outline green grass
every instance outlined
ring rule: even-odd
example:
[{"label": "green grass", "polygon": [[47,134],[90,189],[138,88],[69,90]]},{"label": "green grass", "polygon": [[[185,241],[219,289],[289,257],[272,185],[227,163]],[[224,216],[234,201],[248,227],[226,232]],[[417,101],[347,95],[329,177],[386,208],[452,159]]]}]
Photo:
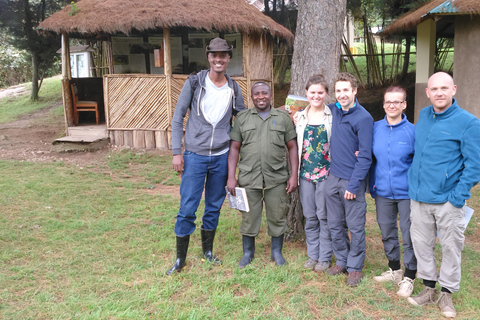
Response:
[{"label": "green grass", "polygon": [[[18,97],[7,97],[0,100],[0,124],[14,121],[25,114],[31,113],[36,111],[53,105],[62,103],[61,88],[61,79],[57,77],[45,79],[39,92],[39,99],[35,101],[30,100],[31,83],[24,84],[26,90],[26,94]],[[55,114],[63,113],[63,107],[55,110]]]},{"label": "green grass", "polygon": [[[397,297],[395,285],[374,283],[372,277],[387,268],[372,200],[368,202],[367,225],[367,256],[364,279],[358,288],[350,288],[345,285],[345,276],[329,277],[302,269],[306,258],[304,242],[286,242],[283,253],[289,264],[279,269],[270,260],[270,240],[266,233],[265,217],[257,243],[255,260],[242,271],[236,267],[242,255],[241,240],[238,230],[241,220],[240,214],[224,205],[215,242],[215,253],[223,259],[223,265],[216,267],[201,261],[201,244],[198,230],[192,235],[186,267],[182,273],[169,277],[165,275],[175,259],[175,238],[172,232],[180,197],[154,192],[164,185],[179,185],[179,178],[171,169],[171,156],[145,152],[118,151],[107,154],[104,164],[81,167],[61,162],[45,163],[0,161],[1,180],[0,255],[0,318],[12,319],[316,319],[438,319],[441,315],[436,307],[413,308],[406,300]],[[462,289],[453,296],[459,319],[475,319],[480,312],[480,297],[478,291],[480,268],[477,262],[480,258],[478,220],[475,215],[468,229],[462,269]],[[475,187],[473,199],[468,203],[474,207],[480,199],[480,191]],[[417,281],[415,291],[421,291],[421,283]],[[202,201],[199,211],[204,210]]]}]

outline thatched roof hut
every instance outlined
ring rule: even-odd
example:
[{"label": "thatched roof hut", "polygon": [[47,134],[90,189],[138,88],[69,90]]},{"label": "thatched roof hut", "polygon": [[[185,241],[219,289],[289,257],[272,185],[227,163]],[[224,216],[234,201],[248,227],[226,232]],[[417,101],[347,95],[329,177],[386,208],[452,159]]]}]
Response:
[{"label": "thatched roof hut", "polygon": [[[414,28],[422,22],[429,19],[440,20],[443,18],[451,17],[455,15],[476,15],[480,14],[480,1],[476,0],[434,0],[425,4],[419,8],[403,15],[397,19],[383,30],[381,31],[382,36],[387,36],[397,34],[411,33],[415,31]],[[447,29],[442,31],[446,33]]]},{"label": "thatched roof hut", "polygon": [[416,63],[416,78],[415,113],[417,118],[420,109],[430,104],[425,94],[428,78],[435,72],[434,65],[435,55],[437,51],[436,45],[438,37],[454,37],[454,58],[453,77],[457,87],[456,97],[460,106],[479,117],[480,117],[480,110],[478,106],[476,94],[478,85],[475,81],[471,81],[471,76],[480,73],[480,0],[432,0],[419,8],[403,15],[381,32],[381,36],[400,35],[416,35],[416,52],[417,56]]},{"label": "thatched roof hut", "polygon": [[72,37],[83,37],[113,34],[120,32],[128,35],[135,31],[144,31],[161,28],[188,27],[210,31],[214,30],[221,31],[241,31],[249,33],[267,33],[275,37],[285,39],[292,45],[294,36],[290,31],[259,11],[255,6],[249,4],[244,0],[134,0],[80,0],[75,4],[66,6],[41,23],[37,28],[42,32],[48,31],[59,33],[66,32]]},{"label": "thatched roof hut", "polygon": [[[142,148],[167,148],[171,120],[180,91],[190,72],[199,68],[208,67],[204,49],[210,38],[222,36],[234,45],[234,54],[227,71],[239,84],[246,102],[251,103],[248,94],[251,83],[262,81],[272,84],[273,76],[273,41],[285,41],[289,46],[293,44],[294,34],[243,0],[80,0],[74,4],[68,5],[42,22],[38,27],[40,33],[62,33],[63,92],[67,136],[77,129],[72,127],[75,112],[72,108],[70,88],[70,83],[75,81],[80,90],[90,88],[98,91],[98,80],[95,85],[91,79],[71,79],[70,68],[69,38],[78,38],[103,42],[102,47],[106,57],[104,65],[95,68],[108,71],[103,77],[99,99],[103,100],[106,129],[113,144]],[[92,100],[86,93],[81,99]]]}]

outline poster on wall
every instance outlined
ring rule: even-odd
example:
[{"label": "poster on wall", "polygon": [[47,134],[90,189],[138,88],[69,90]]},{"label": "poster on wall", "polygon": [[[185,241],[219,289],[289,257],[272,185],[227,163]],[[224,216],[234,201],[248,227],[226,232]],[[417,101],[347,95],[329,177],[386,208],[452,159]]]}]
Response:
[{"label": "poster on wall", "polygon": [[150,60],[150,68],[151,74],[161,74],[165,73],[163,67],[155,67],[155,60],[153,50],[156,49],[163,49],[163,37],[161,36],[150,36],[152,37],[148,37],[149,50]]},{"label": "poster on wall", "polygon": [[233,46],[232,53],[232,57],[227,68],[227,73],[231,76],[238,76],[243,74],[242,64],[243,60],[242,55],[242,40],[241,33],[236,33],[232,34],[225,34],[224,38],[228,43],[229,45]]},{"label": "poster on wall", "polygon": [[112,46],[113,56],[114,72],[119,74],[130,73],[146,73],[145,61],[145,57],[143,53],[143,37],[112,37]]},{"label": "poster on wall", "polygon": [[218,37],[218,33],[188,33],[188,60],[190,65],[189,68],[191,70],[197,69],[195,70],[209,69],[209,64],[205,54],[205,50],[206,46],[213,38]]}]

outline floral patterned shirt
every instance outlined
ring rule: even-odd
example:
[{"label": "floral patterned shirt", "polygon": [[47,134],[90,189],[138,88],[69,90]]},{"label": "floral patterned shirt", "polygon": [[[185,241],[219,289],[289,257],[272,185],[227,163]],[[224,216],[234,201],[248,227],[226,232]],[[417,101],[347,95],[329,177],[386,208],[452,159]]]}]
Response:
[{"label": "floral patterned shirt", "polygon": [[327,133],[323,124],[321,125],[307,125],[305,128],[304,136],[300,169],[300,178],[313,182],[321,182],[327,178],[330,166],[330,154]]}]

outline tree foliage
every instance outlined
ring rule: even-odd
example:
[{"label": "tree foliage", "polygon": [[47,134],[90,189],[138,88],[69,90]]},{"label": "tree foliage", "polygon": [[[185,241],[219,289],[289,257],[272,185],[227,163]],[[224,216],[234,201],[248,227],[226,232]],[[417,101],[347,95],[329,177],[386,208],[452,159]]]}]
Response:
[{"label": "tree foliage", "polygon": [[51,14],[59,10],[67,2],[63,0],[0,0],[0,27],[7,36],[8,43],[18,50],[28,52],[31,60],[32,86],[31,99],[37,99],[42,79],[51,73],[55,62],[58,58],[56,52],[60,46],[60,40],[59,36],[44,36],[38,34],[36,28],[38,24]]}]

